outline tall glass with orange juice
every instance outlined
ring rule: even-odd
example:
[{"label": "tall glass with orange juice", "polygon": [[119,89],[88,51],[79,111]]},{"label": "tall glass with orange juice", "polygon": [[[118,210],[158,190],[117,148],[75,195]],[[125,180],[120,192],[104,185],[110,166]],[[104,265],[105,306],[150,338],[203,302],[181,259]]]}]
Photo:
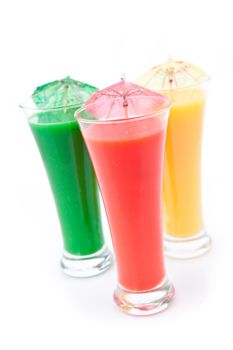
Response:
[{"label": "tall glass with orange juice", "polygon": [[206,102],[206,89],[209,78],[206,74],[197,67],[187,62],[179,62],[171,61],[154,68],[153,73],[153,79],[148,80],[148,74],[146,79],[150,83],[145,85],[145,80],[140,83],[151,89],[153,83],[153,89],[169,97],[172,101],[167,131],[165,151],[163,186],[163,218],[165,243],[165,253],[169,256],[179,258],[189,258],[201,255],[209,249],[210,245],[210,239],[204,228],[202,209],[201,172],[202,135],[204,115]]}]

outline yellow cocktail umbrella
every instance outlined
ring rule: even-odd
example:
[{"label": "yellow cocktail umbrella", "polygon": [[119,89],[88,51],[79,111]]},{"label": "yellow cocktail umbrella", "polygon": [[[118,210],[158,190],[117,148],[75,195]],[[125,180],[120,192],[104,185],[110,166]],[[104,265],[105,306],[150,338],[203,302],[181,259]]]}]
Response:
[{"label": "yellow cocktail umbrella", "polygon": [[143,86],[149,89],[159,91],[181,88],[191,87],[206,81],[209,79],[209,76],[202,70],[197,66],[189,62],[184,61],[180,61],[168,60],[168,61],[151,69],[139,77],[136,81],[138,84]]}]

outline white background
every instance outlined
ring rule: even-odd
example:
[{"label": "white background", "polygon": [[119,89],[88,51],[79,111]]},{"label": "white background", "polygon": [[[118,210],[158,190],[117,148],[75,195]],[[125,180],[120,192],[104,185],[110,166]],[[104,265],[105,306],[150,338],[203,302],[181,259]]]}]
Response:
[{"label": "white background", "polygon": [[[232,1],[177,0],[149,1],[96,1],[2,0],[0,7],[0,95],[1,103],[0,154],[1,158],[0,177],[0,346],[1,350],[16,349],[30,350],[47,349],[209,349],[214,346],[232,350],[233,234],[233,166],[233,119],[232,104],[233,82],[233,40]],[[206,226],[213,239],[212,251],[204,257],[195,260],[182,262],[166,259],[167,270],[176,287],[176,296],[172,305],[166,312],[147,318],[138,318],[122,314],[113,303],[112,295],[116,282],[115,267],[100,277],[87,280],[76,280],[63,276],[59,268],[59,261],[62,249],[62,242],[54,205],[45,173],[39,154],[25,119],[18,107],[19,102],[36,86],[67,75],[92,84],[101,88],[118,80],[123,71],[128,80],[133,80],[147,69],[166,60],[170,53],[175,59],[188,60],[199,65],[212,76],[206,117],[203,150],[203,171],[204,205]]]}]

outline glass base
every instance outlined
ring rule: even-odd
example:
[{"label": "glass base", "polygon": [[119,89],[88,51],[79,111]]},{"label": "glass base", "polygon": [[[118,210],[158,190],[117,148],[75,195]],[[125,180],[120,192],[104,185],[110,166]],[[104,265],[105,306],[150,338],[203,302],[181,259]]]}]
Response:
[{"label": "glass base", "polygon": [[146,291],[140,292],[130,291],[125,289],[118,285],[116,290],[114,294],[114,299],[119,308],[123,311],[131,315],[144,316],[156,314],[166,309],[169,305],[175,293],[174,287],[166,277],[158,286],[153,289]]},{"label": "glass base", "polygon": [[111,253],[106,246],[100,250],[93,254],[84,256],[79,256],[70,254],[64,251],[61,261],[61,267],[63,272],[67,275],[73,277],[79,278],[83,278],[90,277],[98,275],[102,273],[111,267],[113,259]]},{"label": "glass base", "polygon": [[167,234],[164,234],[164,252],[166,256],[179,259],[186,259],[198,257],[206,253],[210,249],[211,245],[211,239],[209,235],[203,230],[191,237],[185,238],[178,238],[171,236]]}]

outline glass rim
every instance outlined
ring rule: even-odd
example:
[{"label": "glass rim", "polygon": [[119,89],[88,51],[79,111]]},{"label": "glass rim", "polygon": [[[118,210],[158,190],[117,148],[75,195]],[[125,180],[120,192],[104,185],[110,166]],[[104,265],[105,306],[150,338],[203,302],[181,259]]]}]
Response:
[{"label": "glass rim", "polygon": [[21,109],[33,111],[38,112],[38,111],[49,112],[63,110],[65,109],[80,108],[82,104],[80,103],[72,104],[68,105],[64,105],[57,107],[47,107],[27,106],[26,104],[22,103],[20,103],[19,106]]},{"label": "glass rim", "polygon": [[[165,111],[170,109],[172,102],[168,97],[164,96],[159,96],[164,99],[165,105],[164,105],[159,109],[155,111],[149,113],[143,114],[137,114],[127,117],[116,119],[111,119],[111,117],[108,119],[86,119],[81,117],[80,114],[84,111],[88,111],[87,109],[92,106],[98,104],[98,102],[89,103],[82,105],[79,109],[75,111],[74,115],[78,122],[89,124],[107,124],[131,122],[137,120],[145,119],[147,118],[154,117],[158,117],[162,115]],[[144,98],[146,99],[151,98],[155,98],[155,96],[153,95],[148,95],[146,96],[132,96],[135,98]]]}]

